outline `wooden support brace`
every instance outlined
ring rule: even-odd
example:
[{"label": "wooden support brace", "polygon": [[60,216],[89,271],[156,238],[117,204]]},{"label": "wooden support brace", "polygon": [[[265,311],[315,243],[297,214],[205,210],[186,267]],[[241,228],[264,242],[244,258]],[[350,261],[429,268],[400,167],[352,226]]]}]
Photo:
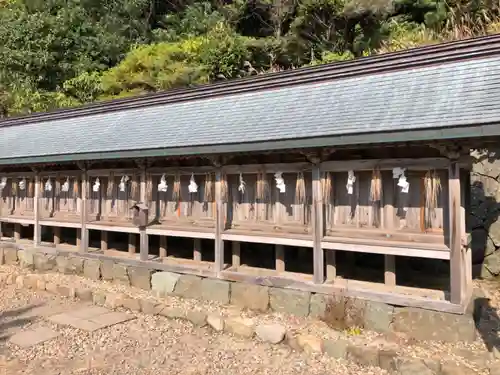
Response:
[{"label": "wooden support brace", "polygon": [[35,174],[34,195],[34,236],[33,241],[35,248],[41,244],[41,236],[40,215],[40,211],[39,209],[40,205],[39,201],[40,191],[40,178],[38,173]]},{"label": "wooden support brace", "polygon": [[101,232],[101,243],[100,247],[101,251],[105,251],[108,250],[108,232],[104,230],[102,231]]},{"label": "wooden support brace", "polygon": [[165,236],[160,236],[160,241],[159,254],[160,258],[166,258],[167,256],[167,237]]},{"label": "wooden support brace", "polygon": [[[140,248],[140,260],[145,262],[148,258],[149,254],[149,242],[148,235],[146,231],[146,227],[141,227],[139,235]],[[140,200],[145,204],[147,200],[147,183],[146,162],[141,170],[140,191]]]},{"label": "wooden support brace", "polygon": [[14,228],[14,238],[15,242],[19,242],[21,238],[21,225],[19,223],[15,223]]},{"label": "wooden support brace", "polygon": [[131,233],[129,233],[128,238],[128,253],[131,254],[135,254],[136,252],[136,239],[135,234]]},{"label": "wooden support brace", "polygon": [[219,168],[216,173],[215,196],[216,203],[215,244],[215,266],[214,264],[215,271],[218,275],[223,270],[224,262],[224,243],[222,239],[222,233],[224,230],[224,226],[225,216],[223,211],[222,190],[222,186],[223,182],[221,169]]},{"label": "wooden support brace", "polygon": [[87,180],[88,178],[86,169],[82,173],[81,199],[81,227],[79,230],[79,236],[78,234],[79,243],[77,240],[77,244],[81,252],[87,252],[89,244],[88,236],[89,238],[89,233],[86,226],[88,209],[87,208]]},{"label": "wooden support brace", "polygon": [[449,199],[449,223],[450,265],[450,299],[452,303],[458,304],[462,304],[465,300],[468,287],[466,278],[467,270],[466,271],[467,263],[466,256],[467,252],[462,244],[462,232],[461,197],[459,165],[456,160],[452,160],[448,169]]},{"label": "wooden support brace", "polygon": [[275,268],[277,272],[284,272],[285,270],[285,255],[284,246],[282,245],[275,245]]},{"label": "wooden support brace", "polygon": [[323,235],[323,208],[321,184],[321,174],[319,166],[314,166],[312,172],[312,222],[313,244],[313,253],[314,271],[313,280],[315,284],[324,283],[324,254],[321,246],[321,242]]},{"label": "wooden support brace", "polygon": [[385,284],[389,286],[395,286],[396,284],[396,279],[395,260],[395,256],[393,255],[385,255],[384,262],[385,266],[384,279]]},{"label": "wooden support brace", "polygon": [[241,263],[241,243],[238,241],[233,241],[232,244],[232,266],[235,267],[240,267]]},{"label": "wooden support brace", "polygon": [[326,276],[327,280],[331,281],[335,280],[337,276],[336,269],[336,255],[335,250],[327,250],[326,253]]},{"label": "wooden support brace", "polygon": [[201,245],[201,239],[195,237],[194,242],[193,255],[193,259],[196,261],[200,261],[202,260]]},{"label": "wooden support brace", "polygon": [[59,227],[53,227],[53,242],[56,247],[61,244],[61,228]]}]

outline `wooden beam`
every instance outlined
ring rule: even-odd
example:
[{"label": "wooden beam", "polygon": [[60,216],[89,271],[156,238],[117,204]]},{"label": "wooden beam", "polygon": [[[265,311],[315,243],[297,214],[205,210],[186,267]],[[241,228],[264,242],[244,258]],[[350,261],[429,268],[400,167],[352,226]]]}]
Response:
[{"label": "wooden beam", "polygon": [[87,222],[87,216],[88,212],[87,205],[87,193],[88,195],[87,186],[87,182],[88,178],[86,169],[82,171],[81,178],[81,209],[81,223],[80,234],[79,238],[80,238],[79,250],[82,252],[87,252],[88,250],[89,240],[88,242],[89,233],[87,227],[86,228]]},{"label": "wooden beam", "polygon": [[313,244],[313,255],[314,275],[313,282],[319,284],[324,282],[324,254],[322,246],[323,230],[323,207],[321,185],[321,174],[319,166],[315,166],[312,171],[312,222]]},{"label": "wooden beam", "polygon": [[19,242],[21,238],[21,224],[17,223],[14,226],[14,238],[15,242]]},{"label": "wooden beam", "polygon": [[104,251],[108,250],[108,232],[104,230],[102,231],[101,232],[101,239],[100,243],[101,243],[100,247],[101,251]]},{"label": "wooden beam", "polygon": [[459,165],[457,161],[452,160],[448,168],[449,200],[449,222],[450,262],[450,299],[453,304],[462,304],[465,300],[467,291],[466,278],[466,272],[467,262],[465,258],[466,253],[462,241],[462,227],[460,180]]},{"label": "wooden beam", "polygon": [[197,238],[194,239],[193,256],[193,260],[197,261],[201,261],[202,260],[201,245],[201,239]]},{"label": "wooden beam", "polygon": [[284,246],[282,245],[275,245],[275,268],[277,272],[284,272],[285,270],[285,253]]},{"label": "wooden beam", "polygon": [[131,233],[129,233],[128,238],[128,253],[131,254],[135,254],[136,252],[136,239],[135,234]]},{"label": "wooden beam", "polygon": [[53,242],[56,247],[61,244],[61,228],[59,227],[53,227]]},{"label": "wooden beam", "polygon": [[40,213],[40,198],[39,200],[40,192],[40,177],[38,173],[35,174],[34,199],[34,237],[33,241],[36,248],[41,244],[41,236]]},{"label": "wooden beam", "polygon": [[384,262],[385,269],[384,276],[384,283],[389,286],[395,286],[396,284],[396,279],[395,260],[395,256],[391,255],[385,255]]},{"label": "wooden beam", "polygon": [[167,252],[167,237],[165,236],[160,236],[160,241],[159,254],[160,258],[166,258],[168,253]]},{"label": "wooden beam", "polygon": [[326,254],[326,276],[327,280],[331,281],[336,279],[337,275],[336,264],[336,255],[335,250],[327,250],[325,256]]},{"label": "wooden beam", "polygon": [[239,267],[241,264],[241,242],[237,241],[232,241],[232,266],[235,267]]},{"label": "wooden beam", "polygon": [[215,271],[218,275],[223,269],[224,263],[224,242],[222,238],[222,234],[224,230],[225,224],[225,215],[223,210],[222,191],[223,178],[221,169],[219,168],[216,173],[215,194],[216,206],[216,210],[215,214],[216,218],[215,229],[215,266],[214,264]]},{"label": "wooden beam", "polygon": [[[141,261],[147,261],[149,254],[149,240],[148,235],[146,230],[146,226],[144,226],[139,228],[140,258]],[[146,168],[147,162],[145,161],[142,165],[141,169],[140,184],[140,201],[147,205],[147,177]]]}]

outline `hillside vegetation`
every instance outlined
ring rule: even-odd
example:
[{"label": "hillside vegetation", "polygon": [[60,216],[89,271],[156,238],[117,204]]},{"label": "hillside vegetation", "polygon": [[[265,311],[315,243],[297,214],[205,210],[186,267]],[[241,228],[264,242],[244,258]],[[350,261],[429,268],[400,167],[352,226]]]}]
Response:
[{"label": "hillside vegetation", "polygon": [[0,117],[11,116],[164,90],[251,75],[349,59],[500,31],[500,0],[264,0],[256,1],[122,0],[0,0]]}]

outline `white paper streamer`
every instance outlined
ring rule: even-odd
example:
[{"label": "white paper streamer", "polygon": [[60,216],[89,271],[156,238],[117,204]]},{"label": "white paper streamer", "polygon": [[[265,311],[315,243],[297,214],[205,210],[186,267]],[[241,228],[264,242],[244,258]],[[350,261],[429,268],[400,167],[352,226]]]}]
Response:
[{"label": "white paper streamer", "polygon": [[18,184],[20,190],[22,190],[22,191],[26,189],[26,179],[24,178],[19,182],[19,186]]},{"label": "white paper streamer", "polygon": [[346,185],[347,193],[350,195],[354,194],[353,193],[353,186],[356,180],[356,177],[353,170],[349,170],[348,173],[348,177]]},{"label": "white paper streamer", "polygon": [[279,189],[280,193],[285,193],[286,189],[285,183],[283,178],[282,176],[282,172],[278,172],[274,175],[276,183],[276,187]]},{"label": "white paper streamer", "polygon": [[163,174],[158,185],[158,191],[161,192],[166,192],[168,188],[168,187],[165,174]]},{"label": "white paper streamer", "polygon": [[239,178],[239,182],[238,191],[242,194],[244,194],[246,186],[246,184],[244,180],[243,181],[243,176],[240,172]]},{"label": "white paper streamer", "polygon": [[121,181],[120,179],[119,188],[120,192],[125,192],[126,190],[126,184],[129,180],[129,177],[125,175],[126,176],[122,176]]},{"label": "white paper streamer", "polygon": [[99,192],[100,188],[100,183],[99,178],[96,178],[96,179],[92,188],[95,193]]},{"label": "white paper streamer", "polygon": [[2,177],[0,183],[0,191],[1,191],[6,187],[7,183],[7,179],[6,177]]},{"label": "white paper streamer", "polygon": [[67,178],[63,185],[61,187],[61,191],[64,192],[68,192],[70,187],[70,183],[69,178]]},{"label": "white paper streamer", "polygon": [[190,180],[190,182],[188,186],[189,193],[197,193],[198,191],[198,186],[195,181],[194,176],[194,174],[192,174]]}]

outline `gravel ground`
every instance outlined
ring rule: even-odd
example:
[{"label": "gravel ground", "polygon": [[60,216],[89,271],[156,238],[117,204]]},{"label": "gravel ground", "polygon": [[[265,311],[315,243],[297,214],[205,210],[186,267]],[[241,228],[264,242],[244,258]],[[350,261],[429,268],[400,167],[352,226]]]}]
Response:
[{"label": "gravel ground", "polygon": [[[62,334],[57,338],[27,349],[21,349],[4,340],[0,344],[0,374],[135,374],[184,374],[188,375],[217,374],[329,374],[348,375],[352,374],[381,375],[386,373],[379,369],[362,369],[346,361],[336,361],[321,355],[313,357],[293,351],[284,345],[275,346],[216,333],[206,328],[196,328],[186,322],[168,320],[162,317],[154,317],[137,314],[137,319],[90,333],[64,327],[51,325],[40,316],[29,322],[20,315],[0,318],[0,332],[5,335],[5,330],[1,327],[19,320],[16,329],[34,328],[40,325],[49,326]],[[11,285],[2,290],[0,298],[0,308],[4,313],[33,304],[38,305],[43,303],[43,308],[38,307],[38,312],[47,313],[76,306],[76,302],[47,293],[27,290],[17,290]],[[24,313],[31,315],[29,310]]]},{"label": "gravel ground", "polygon": [[[0,352],[3,356],[0,363],[0,374],[34,374],[42,367],[47,374],[67,373],[98,374],[160,374],[164,373],[175,374],[297,374],[307,372],[313,374],[385,374],[381,369],[365,370],[345,361],[336,361],[323,356],[310,357],[302,353],[293,352],[286,346],[274,346],[215,333],[207,329],[198,329],[185,322],[170,321],[161,317],[152,317],[138,314],[138,319],[89,334],[67,328],[55,327],[63,333],[61,337],[28,350],[19,350],[8,344],[0,344]],[[437,342],[416,342],[397,335],[386,336],[365,331],[355,335],[330,329],[323,322],[276,313],[263,314],[212,303],[169,297],[160,301],[171,306],[219,313],[225,316],[235,315],[253,318],[257,323],[277,322],[286,326],[288,330],[308,332],[323,338],[342,338],[351,341],[376,342],[383,346],[390,347],[407,356],[422,358],[447,358],[479,372],[492,355],[481,338],[471,344],[458,343],[448,344]],[[51,309],[68,308],[76,302],[46,293],[16,289],[9,285],[0,296],[0,311],[7,311],[33,303],[42,302]],[[77,276],[52,273],[46,277],[59,285],[83,286],[152,299],[150,292],[106,282],[96,282]],[[485,312],[481,324],[491,335],[490,339],[499,339],[500,323],[500,289],[498,283],[477,282],[477,286],[484,290],[491,301],[490,308]],[[18,267],[0,266],[0,273],[21,273]],[[41,324],[39,319],[32,322],[21,321],[22,326]],[[7,317],[0,321],[0,340],[3,334],[2,325]]]}]

